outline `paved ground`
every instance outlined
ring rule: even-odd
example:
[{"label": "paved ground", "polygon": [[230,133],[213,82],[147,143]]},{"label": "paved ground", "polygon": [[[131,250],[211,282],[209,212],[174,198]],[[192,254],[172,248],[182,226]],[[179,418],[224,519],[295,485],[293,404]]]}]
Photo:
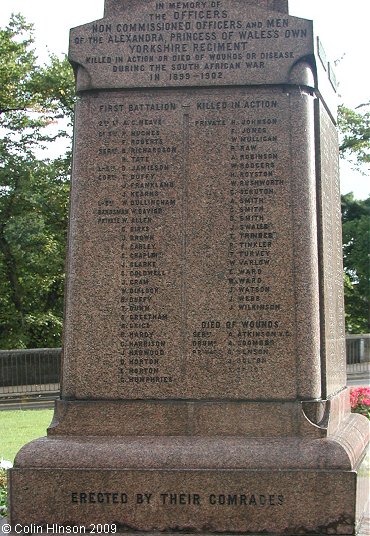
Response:
[{"label": "paved ground", "polygon": [[15,410],[38,409],[44,409],[53,408],[55,399],[59,397],[59,393],[53,393],[55,394],[27,396],[17,397],[0,398],[0,411]]},{"label": "paved ground", "polygon": [[347,382],[347,386],[349,387],[356,386],[360,386],[369,387],[370,385],[370,378],[369,376],[366,376],[362,377],[353,377],[348,379]]}]

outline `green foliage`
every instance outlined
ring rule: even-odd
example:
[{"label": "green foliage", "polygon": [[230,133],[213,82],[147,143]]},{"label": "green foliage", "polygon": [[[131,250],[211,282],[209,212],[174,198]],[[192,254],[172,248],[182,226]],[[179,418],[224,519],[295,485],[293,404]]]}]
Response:
[{"label": "green foliage", "polygon": [[0,47],[1,51],[0,60],[0,80],[1,78],[0,93],[1,113],[13,111],[23,110],[34,104],[34,100],[29,89],[29,84],[34,72],[36,58],[32,46],[33,42],[32,31],[32,25],[26,23],[23,17],[12,15],[9,25],[4,29],[0,29]]},{"label": "green foliage", "polygon": [[[353,193],[342,196],[342,219],[345,303],[346,329],[347,333],[370,333],[369,313],[370,301],[370,265],[369,261],[370,243],[370,198],[364,201],[354,199]],[[341,141],[339,150],[341,157],[352,161],[355,168],[362,171],[370,161],[370,114],[369,109],[370,103],[365,103],[352,110],[340,105],[338,112],[338,125]]]},{"label": "green foliage", "polygon": [[34,157],[34,151],[47,142],[55,140],[60,135],[66,136],[65,131],[52,135],[44,128],[53,124],[62,117],[72,118],[73,110],[73,75],[67,59],[60,60],[55,56],[51,56],[49,66],[39,66],[33,48],[34,39],[32,25],[26,23],[21,15],[12,15],[8,26],[0,31],[0,123],[2,136],[0,150],[0,154],[2,158],[9,153],[18,154],[24,158]]},{"label": "green foliage", "polygon": [[53,347],[59,345],[62,325],[64,264],[66,238],[69,160],[57,160],[52,163],[44,163],[36,160],[29,162],[21,162],[10,170],[7,167],[0,169],[1,184],[5,183],[7,177],[11,177],[6,195],[0,196],[0,212],[1,216],[0,239],[0,346],[4,348],[41,347]]},{"label": "green foliage", "polygon": [[71,67],[66,57],[61,61],[55,54],[50,55],[50,65],[42,67],[36,72],[30,85],[30,89],[35,98],[43,105],[43,109],[48,112],[53,111],[55,118],[68,118],[70,125],[72,124],[75,99],[75,93],[73,76]]},{"label": "green foliage", "polygon": [[352,161],[358,170],[364,164],[368,164],[370,161],[370,111],[368,110],[370,103],[359,105],[355,110],[367,110],[362,112],[349,109],[342,105],[338,110],[338,125],[341,136],[340,153],[342,158],[346,158]]},{"label": "green foliage", "polygon": [[0,469],[0,517],[6,517],[7,513],[7,474],[6,470],[2,469]]},{"label": "green foliage", "polygon": [[0,124],[2,137],[0,141],[0,348],[52,347],[60,345],[62,323],[64,266],[71,151],[63,157],[53,160],[40,160],[37,154],[51,142],[56,142],[63,137],[70,137],[70,133],[64,129],[49,128],[63,118],[72,120],[74,84],[72,71],[66,59],[60,60],[55,56],[51,56],[49,65],[39,66],[34,52],[32,26],[27,24],[20,15],[13,15],[8,26],[0,31]]},{"label": "green foliage", "polygon": [[342,221],[343,243],[343,253],[345,280],[344,279],[346,326],[347,333],[370,333],[369,313],[370,307],[370,265],[369,261],[370,243],[370,197],[363,201],[359,200],[355,200],[353,194],[351,193],[342,196]]}]

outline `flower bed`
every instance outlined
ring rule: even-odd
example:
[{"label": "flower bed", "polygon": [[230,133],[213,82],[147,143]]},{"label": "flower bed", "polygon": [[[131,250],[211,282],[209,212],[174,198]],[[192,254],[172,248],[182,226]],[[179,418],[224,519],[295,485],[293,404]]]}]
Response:
[{"label": "flower bed", "polygon": [[7,470],[12,467],[12,463],[6,460],[2,459],[0,461],[0,517],[5,517],[7,513]]},{"label": "flower bed", "polygon": [[359,413],[365,416],[370,420],[370,387],[354,387],[356,388],[351,388],[350,393],[350,398],[351,408],[352,412]]}]

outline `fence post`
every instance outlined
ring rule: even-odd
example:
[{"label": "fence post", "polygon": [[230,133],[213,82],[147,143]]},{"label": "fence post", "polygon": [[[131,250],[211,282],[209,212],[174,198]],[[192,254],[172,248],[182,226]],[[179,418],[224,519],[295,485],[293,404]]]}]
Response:
[{"label": "fence post", "polygon": [[58,392],[60,388],[60,378],[61,348],[45,348],[40,349],[8,350],[0,350],[0,397],[3,396],[19,394],[30,394],[44,392]]}]

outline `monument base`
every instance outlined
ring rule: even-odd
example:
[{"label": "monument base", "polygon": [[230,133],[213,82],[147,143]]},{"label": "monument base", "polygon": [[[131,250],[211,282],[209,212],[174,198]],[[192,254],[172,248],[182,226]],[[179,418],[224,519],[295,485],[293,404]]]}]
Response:
[{"label": "monument base", "polygon": [[[90,407],[92,414],[106,414],[106,421],[96,421],[97,433],[108,426],[113,406],[111,402],[58,402],[56,414],[64,417],[50,428],[49,437],[39,439],[25,446],[17,456],[14,468],[10,471],[11,525],[44,527],[61,526],[67,527],[80,526],[90,530],[97,526],[114,526],[120,531],[212,534],[223,533],[284,535],[307,534],[359,534],[369,495],[368,469],[364,461],[369,430],[368,421],[360,415],[345,413],[338,425],[333,412],[324,430],[307,419],[307,415],[317,404],[324,409],[316,412],[325,422],[325,402],[302,403],[307,413],[301,412],[301,435],[251,437],[221,434],[222,427],[219,420],[218,435],[194,433],[195,427],[185,435],[159,435],[163,429],[159,426],[157,435],[79,435],[71,428],[69,437],[65,432],[70,416]],[[204,410],[194,402],[180,402],[179,407],[191,409],[193,416]],[[341,407],[345,393],[330,402],[332,406]],[[116,402],[113,409],[125,411],[126,403]],[[137,408],[154,403],[138,401]],[[227,404],[242,406],[248,402]],[[214,403],[208,402],[210,411]]]}]

